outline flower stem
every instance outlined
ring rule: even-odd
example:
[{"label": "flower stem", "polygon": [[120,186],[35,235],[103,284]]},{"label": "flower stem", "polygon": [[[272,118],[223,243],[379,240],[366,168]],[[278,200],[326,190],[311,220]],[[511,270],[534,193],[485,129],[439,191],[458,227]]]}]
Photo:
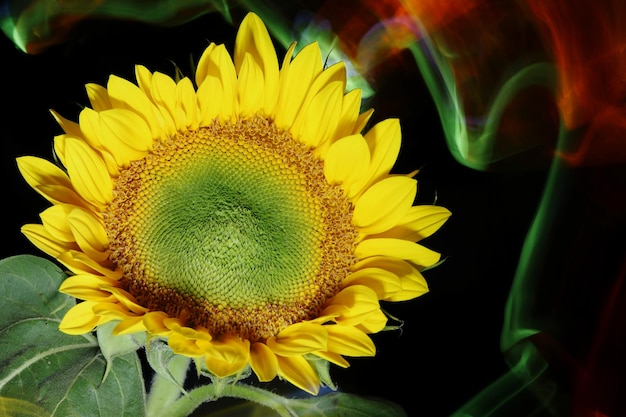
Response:
[{"label": "flower stem", "polygon": [[231,384],[219,386],[219,384],[209,384],[197,388],[191,391],[174,402],[168,409],[168,415],[172,417],[184,417],[189,415],[204,402],[212,401],[216,400],[220,397],[227,397],[243,399],[253,402],[272,409],[281,417],[292,417],[296,415],[293,412],[287,405],[288,400],[271,392],[259,388],[244,384]]},{"label": "flower stem", "polygon": [[[146,404],[146,416],[151,417],[158,417],[163,415],[168,407],[178,399],[183,392],[182,387],[189,367],[190,359],[181,355],[177,355],[169,362],[168,367],[172,380],[160,375],[156,373],[153,378]],[[179,382],[178,386],[174,381]]]}]

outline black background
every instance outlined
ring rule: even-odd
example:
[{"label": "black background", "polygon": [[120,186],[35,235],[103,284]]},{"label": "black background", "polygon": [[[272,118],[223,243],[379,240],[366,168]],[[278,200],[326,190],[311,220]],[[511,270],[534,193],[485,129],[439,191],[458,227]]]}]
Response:
[{"label": "black background", "polygon": [[[396,171],[407,172],[421,167],[419,201],[427,204],[437,198],[437,203],[450,209],[453,215],[446,225],[424,243],[448,258],[442,265],[425,273],[432,292],[416,300],[386,306],[390,312],[405,321],[402,330],[373,335],[379,351],[375,358],[352,359],[350,368],[332,370],[341,390],[355,394],[379,396],[400,403],[411,416],[448,416],[508,370],[499,348],[504,307],[524,239],[538,204],[546,177],[549,157],[542,149],[536,150],[531,165],[497,166],[485,173],[464,167],[454,160],[446,147],[436,110],[415,66],[408,57],[383,65],[378,70],[374,122],[389,117],[400,117],[405,141]],[[14,159],[21,155],[35,155],[51,159],[53,136],[62,132],[47,110],[52,108],[73,121],[82,107],[88,103],[83,85],[89,82],[104,84],[110,72],[132,80],[135,63],[173,75],[173,61],[186,74],[191,74],[190,58],[197,60],[208,41],[225,42],[231,52],[236,30],[217,14],[207,14],[187,23],[173,27],[161,27],[126,21],[90,20],[76,25],[69,39],[38,54],[28,55],[20,51],[6,37],[0,38],[3,103],[0,146],[3,185],[2,240],[2,257],[26,253],[41,255],[19,232],[21,224],[38,222],[38,213],[49,205],[20,178]],[[237,24],[245,12],[235,10],[234,16]]]}]

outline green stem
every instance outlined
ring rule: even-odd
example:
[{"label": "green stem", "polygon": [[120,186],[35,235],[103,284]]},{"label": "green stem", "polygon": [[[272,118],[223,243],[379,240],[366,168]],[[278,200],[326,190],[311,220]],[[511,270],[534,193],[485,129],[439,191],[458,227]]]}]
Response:
[{"label": "green stem", "polygon": [[[155,373],[150,389],[146,405],[146,416],[151,417],[158,417],[164,415],[168,407],[178,399],[182,393],[182,388],[190,363],[190,359],[181,355],[177,355],[169,362],[168,367],[172,380]],[[179,382],[178,385],[174,381]]]},{"label": "green stem", "polygon": [[253,402],[272,409],[281,417],[293,417],[295,415],[286,404],[287,400],[280,396],[265,390],[244,384],[233,384],[223,385],[213,383],[196,388],[180,398],[168,408],[168,415],[172,417],[184,417],[189,415],[204,402],[213,401],[221,397],[229,397],[242,399]]}]

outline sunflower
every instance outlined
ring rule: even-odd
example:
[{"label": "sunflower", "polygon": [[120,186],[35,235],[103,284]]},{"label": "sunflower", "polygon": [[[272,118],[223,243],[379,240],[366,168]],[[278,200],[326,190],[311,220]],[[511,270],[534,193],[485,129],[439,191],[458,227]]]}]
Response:
[{"label": "sunflower", "polygon": [[150,338],[164,338],[175,353],[194,358],[216,377],[228,377],[250,367],[260,381],[270,381],[277,376],[315,395],[321,383],[314,361],[321,359],[345,368],[349,365],[345,357],[373,356],[376,349],[369,335],[381,331],[388,323],[379,301],[402,301],[420,296],[429,290],[420,271],[438,262],[441,255],[416,243],[436,231],[451,214],[445,208],[428,205],[413,206],[418,185],[412,175],[390,175],[400,149],[401,133],[398,119],[383,120],[361,135],[373,111],[360,112],[361,90],[346,91],[346,72],[342,62],[324,69],[318,44],[312,42],[293,57],[295,43],[289,48],[281,67],[264,23],[252,12],[243,20],[237,35],[233,60],[223,45],[210,44],[198,61],[194,83],[188,77],[177,80],[136,65],[137,84],[111,74],[105,87],[90,83],[86,87],[91,106],[80,111],[78,124],[52,112],[64,132],[55,138],[54,151],[63,167],[33,156],[19,157],[18,167],[28,184],[53,204],[40,214],[41,224],[25,224],[21,230],[32,243],[72,271],[59,290],[82,301],[68,311],[59,327],[67,334],[84,334],[107,322],[117,321],[114,334],[146,333]]}]

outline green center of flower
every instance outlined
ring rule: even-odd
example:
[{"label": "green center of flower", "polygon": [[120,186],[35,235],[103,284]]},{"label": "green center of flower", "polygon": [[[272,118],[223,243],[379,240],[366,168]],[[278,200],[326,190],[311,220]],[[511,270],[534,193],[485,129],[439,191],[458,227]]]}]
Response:
[{"label": "green center of flower", "polygon": [[111,244],[112,260],[122,267],[127,288],[140,304],[186,320],[188,326],[204,326],[213,335],[228,333],[255,340],[266,339],[291,323],[316,317],[328,299],[336,294],[351,265],[355,231],[350,222],[352,208],[339,187],[328,185],[323,173],[323,164],[307,149],[263,118],[256,117],[233,124],[220,124],[181,134],[159,145],[142,160],[133,162],[116,180],[116,193],[105,220]]}]

